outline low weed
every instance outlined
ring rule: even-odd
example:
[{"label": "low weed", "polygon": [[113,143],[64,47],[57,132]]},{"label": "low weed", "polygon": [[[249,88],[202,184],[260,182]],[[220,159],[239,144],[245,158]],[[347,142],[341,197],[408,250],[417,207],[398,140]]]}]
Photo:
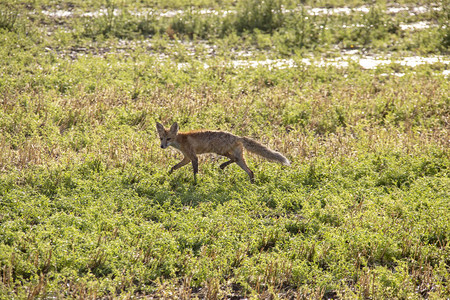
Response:
[{"label": "low weed", "polygon": [[249,0],[244,0],[239,3],[237,10],[234,27],[237,32],[252,31],[256,29],[270,33],[281,27],[284,22],[284,16],[282,12],[282,2],[278,0],[261,1]]},{"label": "low weed", "polygon": [[19,12],[17,8],[16,8],[12,5],[1,3],[0,6],[0,29],[5,29],[10,31],[14,30],[18,17]]}]

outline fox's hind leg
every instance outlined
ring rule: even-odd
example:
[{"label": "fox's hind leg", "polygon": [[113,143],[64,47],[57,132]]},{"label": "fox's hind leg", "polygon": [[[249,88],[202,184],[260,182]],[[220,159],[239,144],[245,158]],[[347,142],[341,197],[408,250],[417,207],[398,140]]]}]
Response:
[{"label": "fox's hind leg", "polygon": [[222,170],[229,165],[235,162],[236,162],[236,158],[235,154],[231,151],[229,151],[225,153],[220,154],[230,159],[227,161],[223,163],[219,166]]},{"label": "fox's hind leg", "polygon": [[250,178],[251,183],[254,183],[254,176],[253,172],[249,169],[243,156],[243,152],[242,145],[236,152],[235,150],[236,160],[236,164],[237,164],[247,173]]},{"label": "fox's hind leg", "polygon": [[233,163],[235,162],[233,160],[229,160],[229,161],[223,163],[219,166],[221,170],[222,169],[223,170],[224,168]]},{"label": "fox's hind leg", "polygon": [[235,159],[230,158],[230,160],[226,162],[223,163],[219,166],[222,170],[229,165],[235,162]]},{"label": "fox's hind leg", "polygon": [[244,159],[243,158],[236,161],[236,163],[245,171],[246,171],[250,179],[251,183],[254,183],[254,176],[253,172],[249,169]]}]

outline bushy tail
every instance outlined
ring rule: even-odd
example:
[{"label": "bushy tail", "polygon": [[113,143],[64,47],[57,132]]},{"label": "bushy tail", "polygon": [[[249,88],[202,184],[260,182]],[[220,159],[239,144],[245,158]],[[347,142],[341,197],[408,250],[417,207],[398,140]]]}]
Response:
[{"label": "bushy tail", "polygon": [[290,164],[289,160],[280,153],[276,151],[270,149],[256,141],[252,139],[246,137],[242,137],[242,142],[244,147],[249,151],[256,154],[261,156],[267,159],[279,162],[286,166],[290,166]]}]

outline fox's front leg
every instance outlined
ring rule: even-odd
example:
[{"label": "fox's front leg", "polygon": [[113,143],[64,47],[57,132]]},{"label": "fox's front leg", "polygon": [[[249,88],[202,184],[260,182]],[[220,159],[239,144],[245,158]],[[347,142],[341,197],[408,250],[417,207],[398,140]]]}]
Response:
[{"label": "fox's front leg", "polygon": [[175,170],[180,168],[184,166],[190,162],[190,159],[185,156],[182,161],[177,164],[170,169],[169,174],[170,174]]},{"label": "fox's front leg", "polygon": [[197,156],[194,155],[191,159],[192,164],[193,168],[194,177],[194,181],[197,182],[197,178],[196,175],[198,172],[198,160]]}]

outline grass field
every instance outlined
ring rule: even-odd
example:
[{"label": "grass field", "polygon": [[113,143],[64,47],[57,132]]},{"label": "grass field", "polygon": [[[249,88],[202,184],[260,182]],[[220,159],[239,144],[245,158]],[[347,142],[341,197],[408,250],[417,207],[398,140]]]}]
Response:
[{"label": "grass field", "polygon": [[[0,1],[0,299],[142,298],[191,299],[445,299],[450,297],[450,181],[449,4],[445,1],[395,4],[390,2],[304,1],[302,5],[292,1],[139,1],[61,1]],[[182,131],[203,128],[224,130],[256,139],[287,156],[293,166],[285,167],[246,153],[247,162],[255,174],[255,184],[250,184],[247,174],[234,164],[223,171],[217,166],[227,159],[207,154],[200,158],[198,184],[194,184],[191,165],[168,174],[169,169],[182,158],[176,150],[160,150],[155,125],[158,121],[167,126],[178,121]],[[348,53],[387,61],[374,68],[364,68],[358,58],[346,59]],[[421,56],[435,59],[434,63],[406,64],[401,59]],[[343,56],[346,64],[336,63]]]}]

